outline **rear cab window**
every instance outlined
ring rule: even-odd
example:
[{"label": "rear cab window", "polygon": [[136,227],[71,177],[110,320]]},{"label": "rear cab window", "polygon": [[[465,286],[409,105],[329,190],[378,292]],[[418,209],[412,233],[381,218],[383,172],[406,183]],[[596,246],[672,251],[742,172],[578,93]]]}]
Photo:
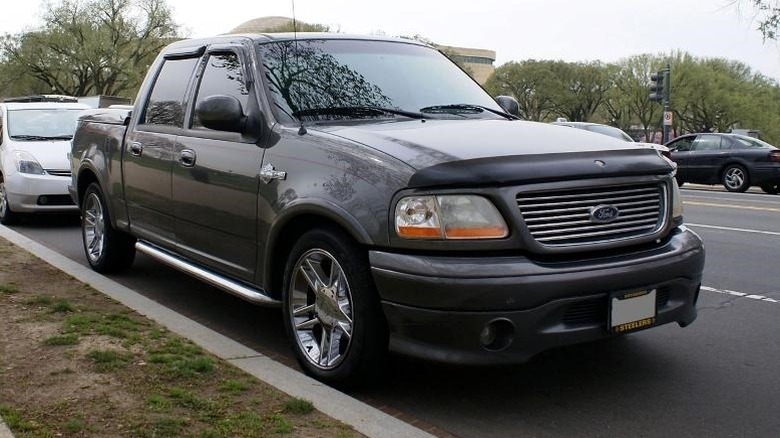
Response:
[{"label": "rear cab window", "polygon": [[189,83],[199,59],[195,57],[190,58],[172,59],[165,60],[156,78],[139,123],[147,128],[156,126],[181,128],[184,120],[184,101]]}]

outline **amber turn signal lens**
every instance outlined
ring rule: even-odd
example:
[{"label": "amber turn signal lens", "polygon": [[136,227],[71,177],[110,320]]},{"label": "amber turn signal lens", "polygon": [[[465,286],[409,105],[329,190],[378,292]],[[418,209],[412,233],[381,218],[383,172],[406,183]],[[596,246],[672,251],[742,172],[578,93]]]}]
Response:
[{"label": "amber turn signal lens", "polygon": [[439,228],[425,228],[417,227],[399,226],[397,230],[399,236],[405,238],[420,239],[441,238],[441,233]]},{"label": "amber turn signal lens", "polygon": [[485,227],[463,228],[454,227],[445,229],[445,234],[448,239],[482,239],[501,238],[506,237],[508,233],[506,227],[500,227],[496,226],[494,227]]}]

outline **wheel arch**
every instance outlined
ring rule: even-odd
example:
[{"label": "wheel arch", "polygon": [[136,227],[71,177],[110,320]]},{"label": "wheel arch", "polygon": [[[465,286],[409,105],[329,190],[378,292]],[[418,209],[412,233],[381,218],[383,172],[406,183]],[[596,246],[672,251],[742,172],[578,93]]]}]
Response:
[{"label": "wheel arch", "polygon": [[266,291],[276,298],[280,297],[284,275],[284,268],[290,251],[297,238],[304,232],[317,227],[329,227],[338,229],[349,235],[360,245],[371,245],[375,243],[367,231],[354,216],[341,207],[326,202],[304,201],[288,207],[284,211],[271,226],[263,253],[262,268],[263,275],[262,282]]}]

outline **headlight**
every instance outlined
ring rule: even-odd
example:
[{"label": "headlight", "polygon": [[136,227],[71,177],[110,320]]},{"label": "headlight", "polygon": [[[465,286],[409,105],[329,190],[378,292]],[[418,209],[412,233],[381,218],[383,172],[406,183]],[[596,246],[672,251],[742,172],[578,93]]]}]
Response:
[{"label": "headlight", "polygon": [[396,233],[401,237],[408,239],[496,239],[506,237],[508,233],[507,225],[494,205],[484,197],[472,195],[447,195],[445,196],[416,196],[402,198],[398,203],[395,210]]},{"label": "headlight", "polygon": [[679,186],[675,178],[672,176],[672,216],[673,220],[677,219],[681,219],[683,215],[683,203]]},{"label": "headlight", "polygon": [[16,158],[17,169],[20,173],[31,174],[44,175],[45,173],[42,167],[38,162],[32,155],[27,152],[21,151],[13,151]]}]

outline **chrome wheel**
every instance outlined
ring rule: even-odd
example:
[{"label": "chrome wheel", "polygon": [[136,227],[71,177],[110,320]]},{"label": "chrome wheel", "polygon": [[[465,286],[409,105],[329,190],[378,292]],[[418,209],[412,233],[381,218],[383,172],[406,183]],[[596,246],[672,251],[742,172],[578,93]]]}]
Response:
[{"label": "chrome wheel", "polygon": [[343,270],[336,259],[329,253],[320,249],[311,249],[301,256],[294,267],[288,295],[289,302],[288,309],[298,347],[309,362],[317,368],[325,370],[337,367],[344,359],[350,347],[353,329],[353,303],[350,287]]},{"label": "chrome wheel", "polygon": [[98,195],[94,193],[89,193],[85,201],[83,224],[84,240],[87,255],[93,263],[99,260],[103,253],[104,249],[105,223],[102,203]]},{"label": "chrome wheel", "polygon": [[5,217],[8,211],[8,203],[5,188],[4,182],[0,182],[0,218]]},{"label": "chrome wheel", "polygon": [[730,167],[726,172],[724,178],[724,182],[728,189],[737,190],[741,188],[744,184],[746,180],[746,176],[744,170],[738,167]]}]

